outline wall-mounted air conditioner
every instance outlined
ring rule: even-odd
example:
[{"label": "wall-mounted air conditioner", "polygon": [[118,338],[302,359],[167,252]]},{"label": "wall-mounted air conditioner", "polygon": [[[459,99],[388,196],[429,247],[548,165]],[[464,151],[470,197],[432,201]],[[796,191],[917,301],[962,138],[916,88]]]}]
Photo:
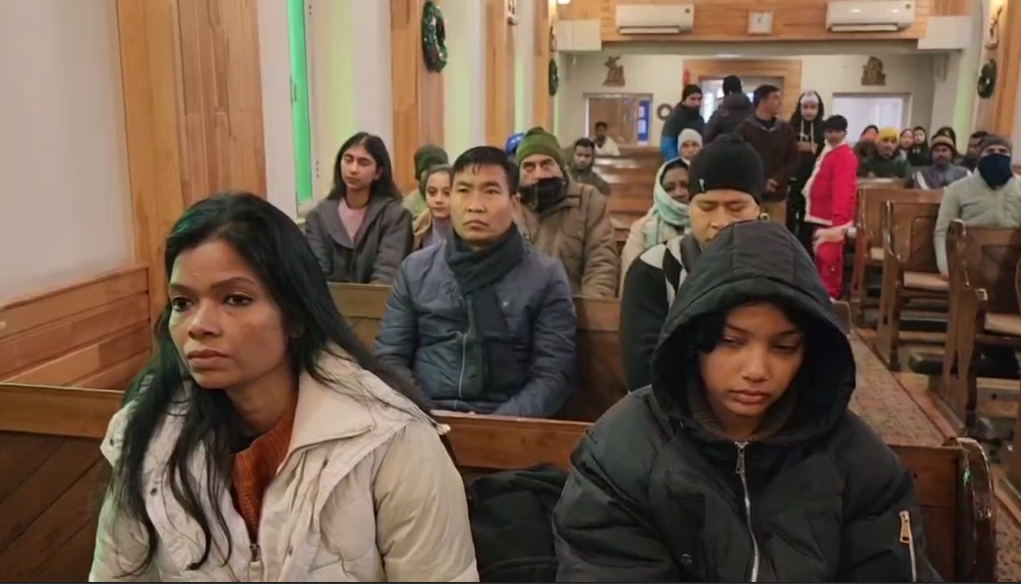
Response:
[{"label": "wall-mounted air conditioner", "polygon": [[911,27],[915,20],[915,2],[911,0],[829,0],[827,11],[827,30],[834,32],[894,32]]},{"label": "wall-mounted air conditioner", "polygon": [[690,4],[658,5],[644,4],[616,4],[616,27],[618,32],[623,35],[642,35],[675,34],[691,31],[694,23],[694,5]]}]

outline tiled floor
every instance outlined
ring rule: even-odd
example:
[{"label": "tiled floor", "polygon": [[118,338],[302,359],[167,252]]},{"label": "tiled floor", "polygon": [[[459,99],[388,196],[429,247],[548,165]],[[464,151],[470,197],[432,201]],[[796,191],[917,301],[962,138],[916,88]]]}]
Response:
[{"label": "tiled floor", "polygon": [[[858,368],[858,383],[851,407],[877,430],[890,443],[940,445],[947,436],[953,435],[953,430],[944,419],[926,391],[926,378],[912,373],[891,374],[872,352],[866,342],[852,334],[852,344]],[[997,519],[997,534],[999,582],[1021,582],[1021,527],[1016,519],[1017,515],[1002,502],[998,500]],[[994,469],[994,474],[999,475],[999,469]]]}]

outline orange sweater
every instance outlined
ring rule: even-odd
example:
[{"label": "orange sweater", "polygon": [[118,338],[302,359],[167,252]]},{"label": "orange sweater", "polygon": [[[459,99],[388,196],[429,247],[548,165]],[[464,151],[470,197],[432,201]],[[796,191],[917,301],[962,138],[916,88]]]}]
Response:
[{"label": "orange sweater", "polygon": [[264,493],[277,473],[287,454],[293,427],[295,410],[293,405],[274,427],[254,440],[246,449],[235,454],[233,458],[233,487],[236,506],[245,521],[253,541],[257,538],[259,524]]}]

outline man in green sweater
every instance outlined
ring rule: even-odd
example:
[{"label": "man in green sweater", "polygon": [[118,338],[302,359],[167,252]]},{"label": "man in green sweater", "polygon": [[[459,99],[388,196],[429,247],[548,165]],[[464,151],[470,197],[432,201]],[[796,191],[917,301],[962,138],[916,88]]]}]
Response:
[{"label": "man in green sweater", "polygon": [[948,276],[948,266],[946,250],[946,234],[949,224],[955,219],[960,219],[970,226],[997,228],[1021,228],[1021,185],[1013,173],[1012,164],[1012,144],[1008,139],[997,135],[988,135],[983,139],[975,173],[946,187],[941,201],[934,233],[934,243],[939,271],[945,280]]},{"label": "man in green sweater", "polygon": [[899,137],[899,132],[896,128],[888,127],[880,131],[876,143],[876,154],[869,156],[859,165],[858,176],[862,178],[873,178],[904,179],[910,182],[911,178],[911,168],[906,158],[900,156],[897,150]]}]

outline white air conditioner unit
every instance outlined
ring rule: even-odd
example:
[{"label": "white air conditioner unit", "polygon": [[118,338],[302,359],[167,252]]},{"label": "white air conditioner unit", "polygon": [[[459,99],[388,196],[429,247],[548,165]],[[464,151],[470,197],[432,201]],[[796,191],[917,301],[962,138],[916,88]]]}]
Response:
[{"label": "white air conditioner unit", "polygon": [[827,12],[827,30],[834,32],[894,32],[912,27],[915,20],[915,2],[911,0],[829,0]]},{"label": "white air conditioner unit", "polygon": [[657,5],[643,4],[616,4],[616,27],[618,32],[623,35],[644,35],[677,34],[691,31],[694,23],[694,4]]}]

